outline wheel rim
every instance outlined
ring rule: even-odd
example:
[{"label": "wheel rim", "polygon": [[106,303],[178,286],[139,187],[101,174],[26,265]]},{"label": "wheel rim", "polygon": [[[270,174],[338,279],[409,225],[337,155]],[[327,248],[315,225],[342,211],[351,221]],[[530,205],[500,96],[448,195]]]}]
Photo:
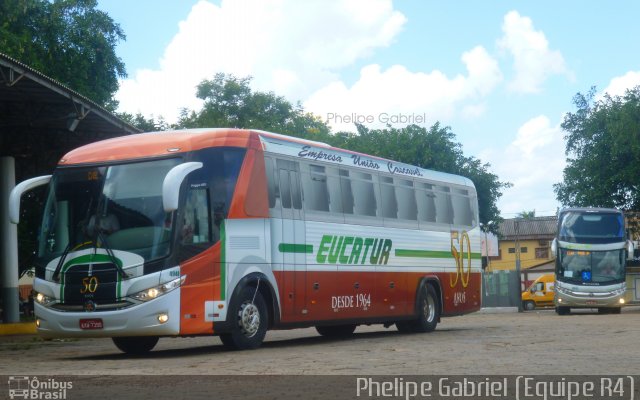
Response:
[{"label": "wheel rim", "polygon": [[244,303],[241,307],[239,314],[239,319],[238,323],[243,333],[246,337],[251,337],[255,335],[258,331],[260,326],[260,313],[258,308],[254,304],[250,303]]},{"label": "wheel rim", "polygon": [[435,319],[435,300],[431,294],[427,293],[423,306],[423,313],[426,320],[430,323]]}]

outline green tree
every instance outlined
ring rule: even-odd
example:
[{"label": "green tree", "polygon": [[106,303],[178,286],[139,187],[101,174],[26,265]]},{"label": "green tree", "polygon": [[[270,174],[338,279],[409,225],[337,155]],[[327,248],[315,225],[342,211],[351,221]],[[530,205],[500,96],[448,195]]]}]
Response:
[{"label": "green tree", "polygon": [[116,56],[115,49],[118,42],[126,38],[122,30],[105,12],[96,9],[97,0],[1,0],[0,5],[0,51],[55,79],[109,109],[114,110],[117,104],[112,96],[118,90],[118,78],[126,76],[124,62]]},{"label": "green tree", "polygon": [[250,86],[251,77],[239,78],[219,72],[212,80],[205,80],[197,86],[197,97],[205,101],[201,111],[191,111],[183,109],[176,127],[181,128],[214,127],[232,127],[258,129],[317,140],[325,140],[329,135],[329,127],[318,117],[306,112],[300,104],[293,105],[283,97],[270,92],[253,91]]},{"label": "green tree", "polygon": [[535,218],[536,214],[535,210],[530,210],[532,211],[523,211],[517,214],[517,218],[525,219],[526,220],[530,220]]},{"label": "green tree", "polygon": [[142,132],[165,131],[171,128],[171,125],[165,121],[163,117],[161,116],[157,118],[153,115],[148,118],[144,117],[141,113],[137,113],[135,116],[129,113],[123,112],[125,113],[115,113],[119,118],[127,122],[141,130]]},{"label": "green tree", "polygon": [[579,93],[573,99],[578,111],[566,115],[561,126],[565,130],[567,165],[563,172],[563,182],[553,185],[557,198],[564,205],[575,206],[614,207],[624,209],[640,209],[640,86],[626,91],[625,96],[612,96],[606,95],[601,99],[595,99],[595,88],[591,89],[586,95]]}]

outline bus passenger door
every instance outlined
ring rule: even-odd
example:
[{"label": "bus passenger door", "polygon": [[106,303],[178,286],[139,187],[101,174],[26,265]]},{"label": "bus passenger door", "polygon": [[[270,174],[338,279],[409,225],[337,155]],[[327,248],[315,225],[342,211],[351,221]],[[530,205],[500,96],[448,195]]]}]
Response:
[{"label": "bus passenger door", "polygon": [[306,307],[306,261],[305,230],[302,207],[302,199],[300,187],[300,176],[298,163],[290,161],[277,159],[276,163],[282,209],[281,228],[281,241],[276,244],[277,250],[282,255],[282,283],[280,293],[283,321],[297,321],[303,316],[303,311]]}]

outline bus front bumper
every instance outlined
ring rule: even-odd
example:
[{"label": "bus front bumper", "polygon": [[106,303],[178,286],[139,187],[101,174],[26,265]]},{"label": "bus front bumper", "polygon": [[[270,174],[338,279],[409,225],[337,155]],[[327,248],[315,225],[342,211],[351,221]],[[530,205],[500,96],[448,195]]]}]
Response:
[{"label": "bus front bumper", "polygon": [[568,292],[562,292],[556,291],[555,298],[555,306],[588,308],[609,307],[621,307],[625,305],[624,298],[624,292],[618,293],[613,292],[601,294],[582,293]]},{"label": "bus front bumper", "polygon": [[[76,337],[106,337],[129,336],[173,336],[178,334],[180,329],[180,287],[153,300],[119,310],[94,312],[65,312],[46,307],[36,303],[35,312],[38,332],[42,337],[49,338]],[[160,315],[164,315],[169,318],[164,323],[160,322]],[[80,328],[83,320],[85,328]],[[86,329],[86,324],[92,327]]]}]

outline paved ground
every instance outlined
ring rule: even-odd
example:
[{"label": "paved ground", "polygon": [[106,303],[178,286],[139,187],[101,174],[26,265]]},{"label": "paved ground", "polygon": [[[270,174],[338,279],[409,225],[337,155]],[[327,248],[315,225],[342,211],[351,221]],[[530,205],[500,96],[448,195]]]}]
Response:
[{"label": "paved ground", "polygon": [[53,374],[101,376],[146,374],[153,375],[258,374],[332,375],[449,374],[551,374],[582,375],[637,374],[640,363],[640,307],[628,307],[619,315],[600,315],[588,311],[561,317],[550,310],[521,313],[478,313],[465,316],[443,319],[435,332],[428,334],[401,335],[393,328],[385,329],[381,326],[359,327],[352,339],[335,341],[323,339],[312,329],[269,332],[263,347],[255,351],[231,352],[224,350],[217,337],[161,339],[157,347],[145,357],[132,358],[120,353],[109,339],[65,340],[44,341],[35,336],[0,337],[0,375],[20,375]]}]

